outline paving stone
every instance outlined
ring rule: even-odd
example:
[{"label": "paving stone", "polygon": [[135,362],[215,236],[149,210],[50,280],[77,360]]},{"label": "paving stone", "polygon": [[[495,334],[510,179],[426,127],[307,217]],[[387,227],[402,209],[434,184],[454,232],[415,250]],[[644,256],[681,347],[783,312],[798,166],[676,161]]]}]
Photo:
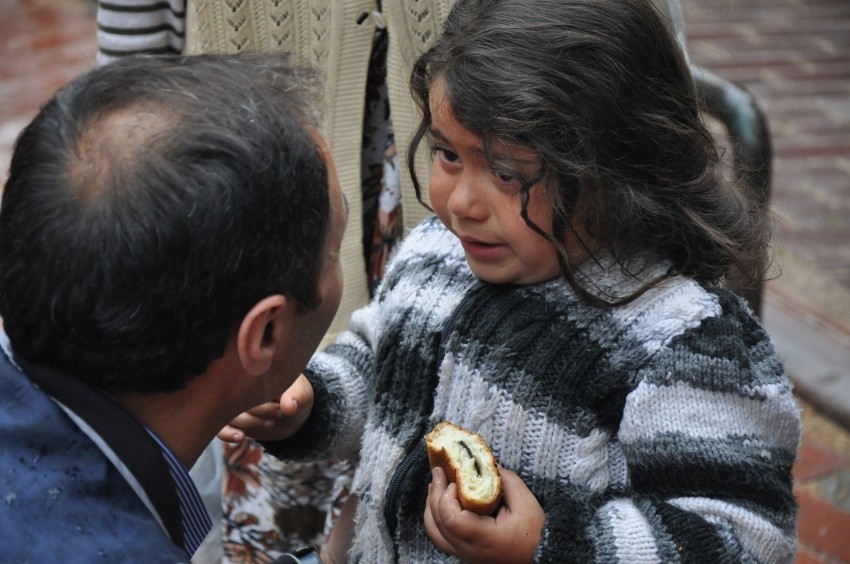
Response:
[{"label": "paving stone", "polygon": [[801,547],[798,551],[795,560],[795,564],[816,564],[822,561],[818,558],[810,553],[808,547]]},{"label": "paving stone", "polygon": [[839,454],[834,453],[828,448],[818,443],[815,439],[807,437],[798,452],[798,458],[793,470],[796,481],[801,482],[824,476],[837,470],[847,468],[850,464],[850,460]]},{"label": "paving stone", "polygon": [[816,550],[827,554],[844,562],[850,562],[850,514],[839,510],[806,492],[802,492],[798,494],[799,505],[798,526],[799,542]]},{"label": "paving stone", "polygon": [[850,470],[840,470],[842,471],[830,472],[818,481],[818,487],[819,497],[824,500],[828,500],[831,505],[846,513],[850,513]]}]

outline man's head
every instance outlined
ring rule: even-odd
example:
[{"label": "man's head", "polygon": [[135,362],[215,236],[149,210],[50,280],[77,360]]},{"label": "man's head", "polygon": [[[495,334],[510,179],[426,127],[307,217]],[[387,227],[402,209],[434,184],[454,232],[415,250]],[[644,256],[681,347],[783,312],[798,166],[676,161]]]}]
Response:
[{"label": "man's head", "polygon": [[278,294],[297,304],[300,314],[321,308],[320,275],[326,263],[330,217],[328,169],[306,101],[310,93],[310,73],[292,66],[282,55],[123,58],[72,81],[51,100],[18,138],[0,210],[0,311],[15,354],[33,363],[50,365],[110,391],[151,392],[178,389],[220,356],[246,314],[265,297]]}]

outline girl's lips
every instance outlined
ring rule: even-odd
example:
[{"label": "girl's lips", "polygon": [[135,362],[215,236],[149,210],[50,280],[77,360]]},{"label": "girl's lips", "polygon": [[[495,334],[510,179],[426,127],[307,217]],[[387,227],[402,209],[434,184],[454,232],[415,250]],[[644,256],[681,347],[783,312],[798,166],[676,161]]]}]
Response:
[{"label": "girl's lips", "polygon": [[507,246],[503,244],[492,244],[466,238],[460,238],[462,246],[467,256],[479,260],[491,260],[499,257],[504,253]]}]

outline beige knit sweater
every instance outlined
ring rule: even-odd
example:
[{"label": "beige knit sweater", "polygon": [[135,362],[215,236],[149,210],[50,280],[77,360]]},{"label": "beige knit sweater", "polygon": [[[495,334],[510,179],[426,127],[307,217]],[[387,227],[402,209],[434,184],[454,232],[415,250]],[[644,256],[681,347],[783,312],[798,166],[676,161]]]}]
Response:
[{"label": "beige knit sweater", "polygon": [[[323,131],[329,142],[342,187],[350,206],[349,223],[343,242],[342,254],[344,289],[340,308],[326,338],[326,343],[347,326],[351,312],[368,301],[367,278],[361,243],[362,230],[361,151],[367,72],[374,35],[377,27],[386,27],[389,39],[387,84],[394,131],[403,163],[406,158],[406,145],[418,122],[419,113],[409,94],[408,79],[414,61],[436,37],[453,0],[384,0],[381,12],[375,0],[187,0],[185,53],[230,53],[242,51],[293,52],[301,61],[318,69],[324,80],[324,98],[320,106],[323,117]],[[402,167],[402,209],[404,225],[407,231],[428,215],[429,211],[418,203],[406,167]],[[425,150],[417,153],[417,170],[425,183],[430,168]]]}]

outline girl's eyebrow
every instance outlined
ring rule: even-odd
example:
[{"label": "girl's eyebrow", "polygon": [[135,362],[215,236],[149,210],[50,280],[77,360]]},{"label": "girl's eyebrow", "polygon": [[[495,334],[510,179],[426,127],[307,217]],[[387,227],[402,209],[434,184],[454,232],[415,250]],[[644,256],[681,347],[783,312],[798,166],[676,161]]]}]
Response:
[{"label": "girl's eyebrow", "polygon": [[[452,145],[451,141],[440,131],[432,127],[428,129],[426,135],[430,141],[434,142],[434,141],[445,144],[451,147]],[[473,148],[474,153],[480,156],[485,156],[486,154],[482,144]]]},{"label": "girl's eyebrow", "polygon": [[448,139],[438,130],[437,130],[432,127],[426,131],[426,136],[434,140],[440,141],[444,143],[448,143]]},{"label": "girl's eyebrow", "polygon": [[[528,158],[517,158],[511,147],[523,147],[520,145],[514,145],[502,143],[503,150],[496,150],[492,151],[490,157],[496,162],[501,162],[516,165],[523,167],[528,166],[539,166],[539,159],[534,157]],[[426,135],[430,140],[451,145],[451,143],[445,135],[438,130],[432,127],[427,130]],[[474,152],[480,155],[486,155],[483,145],[475,148]]]}]

